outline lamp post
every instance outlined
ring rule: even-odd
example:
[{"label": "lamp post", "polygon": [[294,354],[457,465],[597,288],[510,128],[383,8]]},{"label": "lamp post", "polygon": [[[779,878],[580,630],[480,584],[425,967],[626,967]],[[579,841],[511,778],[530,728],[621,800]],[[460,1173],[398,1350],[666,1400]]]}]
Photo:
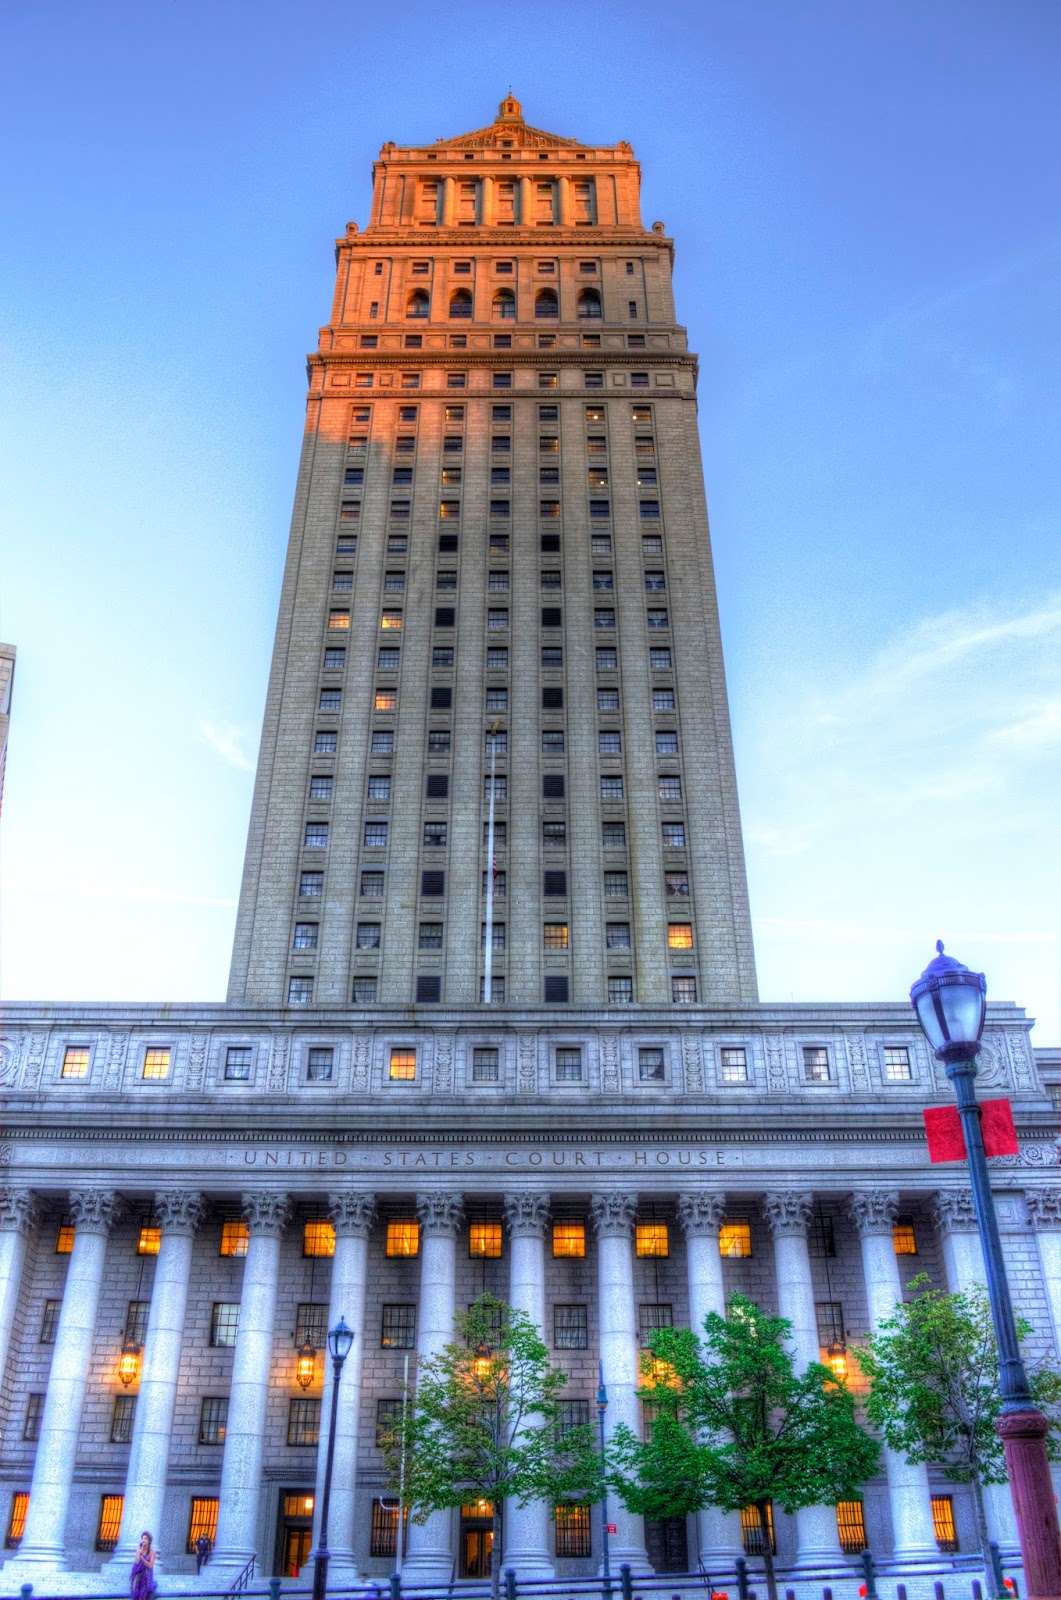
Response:
[{"label": "lamp post", "polygon": [[599,1376],[599,1384],[597,1394],[597,1402],[602,1480],[601,1512],[602,1520],[602,1570],[604,1595],[609,1596],[611,1592],[608,1509],[605,1443],[605,1417],[608,1401],[603,1372],[603,1360],[598,1362]]},{"label": "lamp post", "polygon": [[969,1175],[999,1356],[1002,1405],[996,1428],[1003,1444],[1030,1600],[1061,1596],[1061,1534],[1045,1444],[1049,1422],[1033,1403],[1020,1350],[992,1195],[974,1084],[986,1009],[986,978],[944,954],[942,941],[937,941],[937,954],[909,992],[921,1028],[954,1085],[967,1154]]},{"label": "lamp post", "polygon": [[312,1600],[325,1600],[329,1554],[327,1540],[327,1530],[333,1466],[339,1390],[342,1368],[353,1344],[354,1335],[341,1315],[339,1321],[328,1335],[328,1347],[333,1363],[333,1378],[328,1441],[323,1489],[318,1546],[314,1556]]}]

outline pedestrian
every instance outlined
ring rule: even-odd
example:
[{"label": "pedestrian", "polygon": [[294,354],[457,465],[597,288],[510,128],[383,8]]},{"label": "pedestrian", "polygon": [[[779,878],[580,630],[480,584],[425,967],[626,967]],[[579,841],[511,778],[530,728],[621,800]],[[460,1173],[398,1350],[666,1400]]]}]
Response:
[{"label": "pedestrian", "polygon": [[212,1552],[213,1542],[207,1534],[203,1533],[195,1540],[196,1568],[197,1576],[201,1574],[203,1568],[207,1563]]},{"label": "pedestrian", "polygon": [[153,1576],[157,1552],[153,1549],[153,1540],[150,1532],[144,1531],[141,1536],[138,1553],[131,1570],[131,1600],[151,1600],[158,1590]]}]

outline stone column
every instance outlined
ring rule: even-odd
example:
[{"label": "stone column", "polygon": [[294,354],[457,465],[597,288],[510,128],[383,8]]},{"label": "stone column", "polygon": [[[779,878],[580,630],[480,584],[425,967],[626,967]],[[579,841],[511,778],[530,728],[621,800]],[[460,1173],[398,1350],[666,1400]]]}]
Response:
[{"label": "stone column", "polygon": [[[598,1244],[598,1291],[600,1330],[600,1355],[608,1400],[605,1422],[606,1439],[610,1439],[619,1423],[625,1423],[636,1436],[640,1434],[639,1405],[636,1392],[639,1385],[638,1327],[634,1294],[632,1236],[636,1213],[636,1199],[624,1194],[597,1193],[592,1196],[591,1213]],[[652,1572],[645,1547],[642,1517],[629,1513],[612,1494],[608,1512],[618,1531],[610,1539],[610,1563],[613,1574],[626,1560],[636,1572]]]},{"label": "stone column", "polygon": [[[546,1195],[521,1192],[504,1195],[504,1210],[511,1252],[509,1303],[528,1317],[545,1338],[545,1238],[549,1221],[549,1199]],[[503,1568],[512,1565],[520,1578],[550,1578],[556,1571],[549,1550],[550,1509],[544,1502],[532,1502],[521,1508],[513,1501],[505,1512]]]},{"label": "stone column", "polygon": [[156,1264],[127,1471],[120,1539],[108,1566],[128,1568],[134,1560],[142,1530],[150,1530],[157,1541],[162,1524],[174,1411],[177,1393],[194,1235],[206,1208],[200,1193],[179,1191],[155,1194],[154,1212],[162,1231]]},{"label": "stone column", "polygon": [[107,1238],[122,1206],[118,1196],[111,1190],[71,1191],[68,1208],[75,1227],[74,1244],[68,1267],[35,1460],[25,1534],[15,1562],[5,1569],[14,1577],[13,1568],[40,1571],[66,1568],[65,1533],[87,1378],[104,1269]]},{"label": "stone column", "polygon": [[6,1370],[8,1352],[20,1294],[29,1234],[38,1221],[38,1209],[35,1195],[31,1190],[2,1187],[0,1191],[0,1374]]},{"label": "stone column", "polygon": [[[417,1350],[419,1364],[430,1359],[452,1342],[456,1286],[456,1237],[463,1218],[463,1197],[458,1193],[424,1193],[417,1195],[417,1212],[421,1233],[420,1247],[421,1265]],[[452,1513],[446,1511],[433,1513],[424,1524],[409,1523],[407,1556],[403,1568],[410,1585],[420,1587],[450,1583],[453,1573],[454,1550]]]},{"label": "stone column", "polygon": [[258,1519],[282,1234],[291,1210],[287,1194],[260,1192],[242,1195],[243,1215],[248,1225],[249,1237],[240,1302],[239,1323],[233,1362],[222,1467],[216,1548],[211,1563],[215,1587],[220,1587],[257,1555]]},{"label": "stone column", "polygon": [[[893,1228],[899,1205],[898,1191],[872,1190],[851,1194],[848,1209],[860,1237],[870,1330],[874,1335],[902,1299],[902,1286],[894,1245]],[[939,1557],[932,1520],[930,1488],[926,1466],[910,1463],[899,1453],[884,1446],[883,1455],[887,1477],[893,1533],[893,1559],[904,1562],[937,1561]]]},{"label": "stone column", "polygon": [[453,177],[448,176],[443,179],[442,190],[442,204],[441,225],[449,227],[454,224],[456,205],[456,183]]},{"label": "stone column", "polygon": [[493,226],[495,221],[495,179],[489,175],[484,175],[481,181],[480,198],[480,216],[481,224],[485,226]]},{"label": "stone column", "polygon": [[[799,1191],[779,1191],[765,1195],[763,1210],[774,1240],[779,1311],[791,1324],[790,1346],[797,1374],[820,1359],[813,1281],[806,1233],[813,1210],[813,1194]],[[834,1506],[812,1506],[796,1513],[798,1540],[796,1566],[842,1565],[844,1558],[840,1547]]]},{"label": "stone column", "polygon": [[[937,1191],[933,1197],[933,1215],[941,1241],[948,1292],[965,1292],[977,1284],[986,1287],[986,1276],[971,1189],[963,1187]],[[982,1492],[990,1536],[998,1543],[1004,1556],[1020,1561],[1019,1542],[1009,1484],[986,1486]]]},{"label": "stone column", "polygon": [[[719,1228],[725,1211],[725,1194],[701,1188],[680,1194],[678,1200],[678,1214],[686,1239],[688,1289],[691,1328],[702,1340],[705,1319],[712,1312],[724,1316],[726,1308],[721,1255],[719,1245]],[[699,1550],[700,1563],[705,1571],[731,1567],[735,1559],[744,1554],[739,1514],[724,1512],[715,1507],[706,1507],[698,1514]]]},{"label": "stone column", "polygon": [[527,176],[521,176],[518,181],[518,194],[516,198],[516,221],[523,226],[531,226],[535,220],[534,195],[534,186],[531,179]]},{"label": "stone column", "polygon": [[[376,1212],[376,1197],[371,1193],[341,1192],[329,1196],[329,1213],[335,1229],[335,1252],[332,1265],[328,1328],[333,1328],[342,1316],[355,1337],[342,1369],[336,1429],[328,1534],[329,1553],[329,1581],[339,1588],[355,1585],[360,1579],[354,1555],[356,1470],[363,1356],[368,1243]],[[313,1545],[318,1546],[333,1385],[333,1363],[325,1348],[320,1435],[317,1459]]]},{"label": "stone column", "polygon": [[1061,1359],[1061,1192],[1054,1188],[1049,1190],[1027,1191],[1025,1195],[1029,1223],[1035,1235],[1043,1281],[1052,1322],[1052,1328],[1057,1356]]},{"label": "stone column", "polygon": [[559,226],[570,226],[572,221],[571,190],[571,180],[565,176],[561,176],[558,181],[558,196]]}]

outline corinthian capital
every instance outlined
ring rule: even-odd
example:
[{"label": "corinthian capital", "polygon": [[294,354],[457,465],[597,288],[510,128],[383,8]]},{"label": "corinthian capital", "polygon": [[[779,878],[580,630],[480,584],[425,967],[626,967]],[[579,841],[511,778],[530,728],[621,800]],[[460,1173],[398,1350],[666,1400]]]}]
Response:
[{"label": "corinthian capital", "polygon": [[286,1194],[267,1191],[243,1192],[241,1197],[242,1211],[251,1235],[279,1238],[290,1217],[290,1199]]},{"label": "corinthian capital", "polygon": [[688,1191],[679,1195],[677,1206],[678,1216],[686,1237],[708,1236],[717,1233],[725,1212],[725,1195],[717,1191],[702,1189]]},{"label": "corinthian capital", "polygon": [[504,1216],[511,1237],[543,1238],[548,1227],[550,1212],[548,1196],[522,1192],[505,1194],[504,1199]]},{"label": "corinthian capital", "polygon": [[72,1190],[69,1195],[68,1210],[74,1224],[76,1232],[108,1235],[124,1208],[123,1200],[114,1190]]},{"label": "corinthian capital", "polygon": [[23,1234],[28,1234],[36,1223],[39,1213],[37,1198],[32,1190],[3,1187],[0,1191],[0,1231],[13,1231]]},{"label": "corinthian capital", "polygon": [[463,1219],[463,1195],[459,1193],[443,1193],[423,1192],[416,1196],[417,1216],[424,1234],[445,1237],[455,1237]]},{"label": "corinthian capital", "polygon": [[877,1235],[891,1235],[898,1210],[899,1196],[896,1190],[873,1189],[853,1192],[848,1199],[847,1208],[861,1238]]},{"label": "corinthian capital", "polygon": [[202,1194],[196,1191],[167,1191],[156,1193],[154,1199],[154,1212],[164,1233],[194,1235],[206,1212],[206,1205]]},{"label": "corinthian capital", "polygon": [[976,1231],[977,1224],[971,1189],[965,1188],[936,1191],[931,1202],[936,1225],[941,1234]]},{"label": "corinthian capital", "polygon": [[813,1210],[813,1195],[808,1192],[787,1190],[767,1193],[763,1201],[763,1214],[774,1239],[785,1237],[806,1237]]},{"label": "corinthian capital", "polygon": [[632,1232],[636,1215],[636,1201],[628,1195],[608,1193],[598,1193],[591,1196],[591,1217],[597,1238],[618,1237],[629,1238]]},{"label": "corinthian capital", "polygon": [[1061,1190],[1037,1190],[1025,1191],[1025,1198],[1030,1226],[1036,1231],[1061,1231]]},{"label": "corinthian capital", "polygon": [[329,1215],[334,1226],[336,1237],[351,1237],[368,1238],[376,1217],[376,1195],[368,1192],[343,1191],[328,1195]]}]

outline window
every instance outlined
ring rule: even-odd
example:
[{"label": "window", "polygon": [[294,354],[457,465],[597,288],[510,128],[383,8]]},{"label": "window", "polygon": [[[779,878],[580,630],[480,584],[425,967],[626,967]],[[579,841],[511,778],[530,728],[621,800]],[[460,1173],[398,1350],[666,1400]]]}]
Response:
[{"label": "window", "polygon": [[802,1051],[805,1081],[809,1083],[829,1081],[830,1075],[828,1053],[827,1049],[823,1047],[804,1047]]},{"label": "window", "polygon": [[667,896],[688,897],[690,892],[688,873],[683,871],[666,872],[664,878],[665,892]]},{"label": "window", "polygon": [[918,1253],[915,1233],[912,1219],[908,1217],[898,1217],[893,1226],[893,1242],[896,1255],[914,1255]]},{"label": "window", "polygon": [[639,1080],[643,1082],[665,1082],[665,1070],[664,1053],[662,1047],[641,1047],[638,1053]]},{"label": "window", "polygon": [[393,754],[394,746],[394,735],[392,730],[376,730],[371,734],[370,750],[371,754],[377,756]]},{"label": "window", "polygon": [[568,927],[566,923],[550,922],[543,925],[543,944],[545,949],[568,949]]},{"label": "window", "polygon": [[841,1302],[816,1302],[815,1308],[818,1340],[824,1364],[827,1360],[829,1348],[836,1345],[842,1346],[846,1343],[843,1313]]},{"label": "window", "polygon": [[220,1257],[243,1257],[247,1255],[249,1240],[249,1231],[247,1223],[240,1219],[230,1219],[222,1222],[219,1250]]},{"label": "window", "polygon": [[656,608],[649,608],[646,613],[648,628],[653,629],[669,629],[669,614],[666,609]]},{"label": "window", "polygon": [[592,578],[592,588],[597,591],[611,591],[614,587],[614,581],[613,572],[605,570],[594,570]]},{"label": "window", "polygon": [[558,519],[560,516],[560,504],[559,500],[547,499],[541,499],[539,505],[539,514],[542,519]]},{"label": "window", "polygon": [[206,1537],[213,1543],[216,1538],[219,1502],[217,1497],[193,1497],[191,1501],[191,1510],[186,1548],[187,1553],[194,1554],[197,1541],[202,1537]]},{"label": "window", "polygon": [[326,848],[328,841],[328,824],[324,822],[311,822],[306,824],[304,836],[304,847],[308,849],[321,849]]},{"label": "window", "polygon": [[566,843],[566,823],[562,820],[556,821],[548,820],[543,822],[543,843],[546,848],[563,847]]},{"label": "window", "polygon": [[509,624],[509,613],[507,608],[489,608],[488,613],[488,629],[498,631],[507,629]]},{"label": "window", "polygon": [[671,993],[672,1003],[679,1004],[695,1004],[697,1000],[697,992],[696,979],[692,977],[671,977]]},{"label": "window", "polygon": [[[582,1056],[580,1047],[557,1047],[555,1057],[555,1073],[557,1082],[582,1082]],[[554,1255],[555,1251],[555,1231],[554,1233]]]},{"label": "window", "polygon": [[372,1004],[376,1002],[377,988],[377,981],[375,977],[357,977],[353,979],[352,990],[352,1002],[356,1004]]},{"label": "window", "polygon": [[88,1076],[90,1056],[90,1051],[88,1047],[76,1046],[70,1046],[65,1049],[61,1073],[61,1078],[66,1079],[83,1079]]},{"label": "window", "polygon": [[451,371],[446,374],[446,386],[450,389],[462,389],[466,387],[466,374],[462,371],[457,372]]},{"label": "window", "polygon": [[124,1495],[106,1494],[101,1497],[100,1512],[94,1549],[101,1552],[111,1552],[116,1548],[119,1536],[124,1502]]},{"label": "window", "polygon": [[449,730],[441,730],[435,729],[428,732],[428,753],[435,755],[449,754],[451,746],[451,734]]},{"label": "window", "polygon": [[605,897],[614,898],[624,898],[628,896],[628,874],[624,871],[604,872],[604,889]]},{"label": "window", "polygon": [[776,1554],[776,1545],[772,1507],[772,1503],[767,1501],[766,1532],[763,1529],[758,1505],[741,1508],[740,1515],[743,1547],[746,1555],[761,1556],[765,1550],[765,1538],[769,1538],[771,1551]]},{"label": "window", "polygon": [[415,1345],[415,1304],[385,1304],[382,1309],[381,1348],[412,1349]]},{"label": "window", "polygon": [[411,1219],[394,1219],[387,1222],[385,1254],[389,1258],[412,1258],[418,1256],[420,1237],[419,1222]]},{"label": "window", "polygon": [[958,1553],[959,1545],[954,1517],[952,1496],[932,1495],[931,1500],[933,1526],[937,1545],[941,1553]]},{"label": "window", "polygon": [[608,922],[606,926],[606,948],[610,950],[629,950],[631,946],[631,935],[629,923],[621,922]]},{"label": "window", "polygon": [[586,1253],[586,1243],[585,1224],[581,1221],[555,1221],[552,1227],[552,1254],[554,1258],[584,1258]]},{"label": "window", "polygon": [[673,688],[654,688],[652,692],[652,701],[653,709],[659,711],[672,711],[676,708]]},{"label": "window", "polygon": [[[493,792],[495,800],[507,800],[507,786],[508,780],[506,775],[495,775],[493,782]],[[484,775],[484,798],[488,799],[490,795],[491,785],[490,775]]]},{"label": "window", "polygon": [[563,799],[565,792],[565,779],[563,774],[553,773],[543,774],[542,783],[542,791],[543,799]]},{"label": "window", "polygon": [[316,950],[318,943],[319,924],[306,922],[295,924],[293,940],[293,949],[298,950]]},{"label": "window", "polygon": [[501,1223],[497,1221],[475,1221],[470,1224],[469,1235],[469,1256],[477,1258],[498,1259],[502,1256],[502,1230]]},{"label": "window", "polygon": [[371,899],[382,899],[384,891],[384,873],[380,871],[374,871],[366,870],[361,873],[360,882],[360,894],[362,898]]},{"label": "window", "polygon": [[334,609],[329,614],[328,626],[330,630],[348,630],[350,625],[350,610]]},{"label": "window", "polygon": [[499,1078],[499,1052],[497,1048],[487,1047],[473,1049],[472,1066],[472,1082],[496,1082]]},{"label": "window", "polygon": [[359,519],[361,514],[361,505],[360,501],[350,500],[345,500],[341,503],[340,512],[340,520],[346,522],[354,521]]},{"label": "window", "polygon": [[[26,1442],[35,1442],[39,1440],[41,1421],[45,1397],[44,1393],[33,1393],[27,1396],[26,1410],[24,1414],[22,1437]],[[123,1399],[132,1397],[122,1396]]]},{"label": "window", "polygon": [[416,979],[415,999],[417,1003],[439,1003],[441,999],[441,976],[418,975]]},{"label": "window", "polygon": [[418,933],[418,948],[422,950],[441,950],[443,943],[443,924],[439,922],[420,922]]},{"label": "window", "polygon": [[750,1225],[747,1221],[725,1220],[720,1224],[719,1241],[720,1254],[727,1258],[749,1258],[753,1255]]},{"label": "window", "polygon": [[599,731],[598,736],[598,748],[601,755],[621,754],[622,748],[620,731],[615,730],[609,731]]},{"label": "window", "polygon": [[556,454],[559,450],[559,441],[558,436],[552,435],[539,437],[539,448],[540,452],[548,454]]},{"label": "window", "polygon": [[608,977],[607,984],[607,998],[609,1004],[629,1004],[633,1002],[633,981],[631,976],[613,975]]},{"label": "window", "polygon": [[564,730],[543,730],[541,737],[541,748],[543,753],[550,754],[562,754],[564,750]]},{"label": "window", "polygon": [[808,1251],[810,1256],[819,1258],[836,1256],[835,1237],[832,1218],[826,1216],[819,1208],[812,1217],[808,1235]]},{"label": "window", "polygon": [[599,292],[593,288],[584,288],[578,292],[576,309],[579,320],[594,319],[600,319],[602,314],[601,298]]},{"label": "window", "polygon": [[416,1078],[416,1047],[405,1046],[391,1047],[389,1062],[389,1076],[391,1080],[400,1081],[410,1081]]},{"label": "window", "polygon": [[235,1347],[237,1340],[240,1307],[238,1302],[230,1303],[214,1303],[212,1308],[209,1343],[211,1347]]},{"label": "window", "polygon": [[135,1413],[136,1397],[129,1394],[115,1395],[112,1411],[110,1437],[111,1442],[119,1444],[127,1444],[131,1442]]},{"label": "window", "polygon": [[557,1440],[561,1443],[576,1428],[589,1426],[589,1401],[584,1399],[561,1401],[557,1407]]},{"label": "window", "polygon": [[310,781],[309,796],[310,800],[331,801],[333,793],[333,780],[331,776],[313,776]]},{"label": "window", "polygon": [[613,648],[596,648],[596,666],[598,671],[607,670],[615,670],[617,666],[617,651]]},{"label": "window", "polygon": [[5,1540],[5,1549],[18,1549],[23,1536],[29,1507],[29,1493],[21,1491],[12,1494],[10,1511]]},{"label": "window", "polygon": [[604,520],[610,518],[610,501],[606,499],[591,499],[589,503],[589,514],[591,519]]},{"label": "window", "polygon": [[486,710],[508,710],[508,687],[493,687],[486,689]]},{"label": "window", "polygon": [[559,1349],[588,1349],[588,1308],[585,1304],[562,1305],[554,1305],[554,1346]]},{"label": "window", "polygon": [[307,898],[312,897],[320,897],[323,892],[323,872],[305,872],[300,875],[299,888],[299,896]]},{"label": "window", "polygon": [[326,1219],[311,1219],[304,1222],[302,1254],[304,1258],[331,1258],[335,1252],[335,1231],[333,1222]]},{"label": "window", "polygon": [[423,836],[424,847],[436,848],[445,847],[447,840],[447,822],[438,822],[433,821],[424,823]]},{"label": "window", "polygon": [[602,776],[599,781],[600,787],[600,797],[602,801],[615,801],[623,799],[623,780],[621,776]]},{"label": "window", "polygon": [[651,648],[650,653],[650,667],[656,670],[669,670],[672,665],[671,649],[667,648]]},{"label": "window", "polygon": [[142,1079],[152,1081],[163,1081],[169,1078],[171,1066],[171,1047],[149,1047],[145,1052],[142,1073]]},{"label": "window", "polygon": [[[396,1500],[375,1498],[372,1502],[370,1543],[370,1555],[374,1557],[395,1558],[397,1550],[397,1536],[398,1508]],[[403,1540],[405,1539],[408,1521],[408,1505],[402,1512]]]},{"label": "window", "polygon": [[443,897],[445,890],[445,874],[443,870],[431,869],[422,871],[420,892],[422,897]]},{"label": "window", "polygon": [[608,608],[595,608],[594,613],[594,628],[610,630],[615,629],[615,610]]},{"label": "window", "polygon": [[669,1253],[668,1229],[666,1222],[638,1222],[635,1229],[636,1255],[640,1257],[667,1257]]},{"label": "window", "polygon": [[538,387],[541,389],[554,389],[558,387],[558,374],[554,372],[544,372],[540,371],[538,374]]},{"label": "window", "polygon": [[[307,1080],[315,1082],[332,1081],[334,1068],[334,1051],[332,1047],[311,1047],[307,1053]],[[360,926],[357,933],[360,935]]]},{"label": "window", "polygon": [[68,1216],[64,1216],[59,1223],[56,1234],[54,1253],[67,1255],[72,1253],[75,1234],[74,1224]]},{"label": "window", "polygon": [[886,1082],[904,1082],[912,1080],[912,1070],[909,1047],[885,1046],[883,1052],[884,1076]]},{"label": "window", "polygon": [[625,847],[626,841],[625,822],[603,822],[602,827],[602,843],[605,848],[616,848]]},{"label": "window", "polygon": [[[247,1081],[251,1078],[252,1048],[248,1046],[231,1046],[226,1049],[224,1075],[225,1081]],[[295,939],[295,947],[299,949],[299,930],[312,927],[314,931],[313,948],[316,944],[315,932],[318,924],[296,924]]]},{"label": "window", "polygon": [[562,585],[562,572],[558,569],[542,569],[540,576],[540,584],[543,589],[559,589]]},{"label": "window", "polygon": [[693,932],[691,923],[669,923],[667,931],[667,938],[668,948],[674,950],[685,950],[693,948]]},{"label": "window", "polygon": [[381,942],[381,924],[377,922],[358,922],[356,932],[356,948],[365,950],[379,949]]},{"label": "window", "polygon": [[473,314],[473,307],[472,294],[467,290],[462,288],[455,291],[451,297],[449,307],[449,319],[470,319]]},{"label": "window", "polygon": [[535,319],[554,319],[558,317],[558,299],[554,290],[546,288],[539,291],[535,297],[534,308]]},{"label": "window", "polygon": [[508,734],[507,730],[502,729],[495,732],[487,729],[484,734],[485,755],[489,755],[491,751],[500,756],[507,755],[508,749]]},{"label": "window", "polygon": [[842,1551],[849,1555],[859,1555],[867,1546],[862,1499],[839,1501],[836,1506],[837,1528]]},{"label": "window", "polygon": [[289,1402],[287,1437],[287,1446],[315,1446],[319,1445],[321,1404],[320,1399],[308,1398],[292,1398]]},{"label": "window", "polygon": [[590,1507],[581,1505],[559,1504],[554,1507],[555,1535],[555,1549],[557,1557],[588,1557],[592,1554],[590,1520]]},{"label": "window", "polygon": [[748,1074],[746,1050],[742,1047],[723,1047],[720,1051],[720,1075],[722,1083],[744,1083],[748,1081]]},{"label": "window", "polygon": [[[503,1003],[505,999],[505,976],[494,973],[492,977],[492,1001],[496,1003]],[[479,998],[481,1004],[485,1002],[485,976],[480,975]]]},{"label": "window", "polygon": [[660,799],[666,801],[676,801],[681,799],[681,780],[678,775],[670,774],[659,774],[658,779],[658,791]]},{"label": "window", "polygon": [[588,372],[584,374],[583,380],[585,388],[604,388],[604,376],[602,372]]},{"label": "window", "polygon": [[673,1327],[673,1308],[671,1304],[643,1303],[639,1307],[639,1344],[642,1349],[648,1349],[651,1334],[658,1330]]},{"label": "window", "polygon": [[199,1444],[224,1445],[227,1424],[228,1397],[203,1397],[201,1404],[199,1435]]}]

